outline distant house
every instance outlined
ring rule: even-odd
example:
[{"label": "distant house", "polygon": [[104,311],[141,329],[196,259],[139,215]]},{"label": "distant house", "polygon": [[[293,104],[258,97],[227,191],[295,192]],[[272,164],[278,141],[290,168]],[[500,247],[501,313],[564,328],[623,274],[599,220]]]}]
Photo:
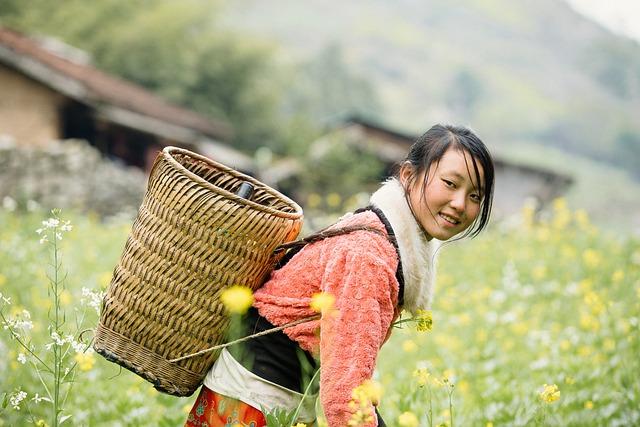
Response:
[{"label": "distant house", "polygon": [[[535,166],[531,166],[513,163],[494,155],[494,163],[496,168],[494,202],[494,212],[498,218],[518,212],[527,200],[535,200],[540,209],[551,201],[565,193],[573,181],[569,176]],[[381,180],[390,175],[395,165],[405,157],[409,147],[413,143],[417,136],[398,132],[371,121],[356,117],[352,117],[343,120],[312,145],[312,150],[323,145],[327,138],[338,138],[346,143],[371,153],[375,153],[386,166],[385,175],[380,177]]]},{"label": "distant house", "polygon": [[232,134],[231,126],[227,122],[218,121],[170,103],[139,86],[103,72],[91,66],[83,52],[51,39],[38,40],[0,26],[0,135],[10,135],[17,144],[41,145],[53,140],[77,138],[86,140],[107,156],[149,171],[157,151],[166,145],[174,145],[193,150],[237,169],[252,173],[254,167],[251,158],[234,149],[227,144]]}]

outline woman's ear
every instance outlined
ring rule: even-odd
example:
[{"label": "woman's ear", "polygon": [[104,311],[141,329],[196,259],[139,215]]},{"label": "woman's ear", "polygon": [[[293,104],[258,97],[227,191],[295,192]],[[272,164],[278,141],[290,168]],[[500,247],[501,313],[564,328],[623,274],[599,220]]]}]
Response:
[{"label": "woman's ear", "polygon": [[406,189],[411,182],[415,172],[414,167],[409,161],[405,161],[401,166],[398,174],[399,180],[403,187]]}]

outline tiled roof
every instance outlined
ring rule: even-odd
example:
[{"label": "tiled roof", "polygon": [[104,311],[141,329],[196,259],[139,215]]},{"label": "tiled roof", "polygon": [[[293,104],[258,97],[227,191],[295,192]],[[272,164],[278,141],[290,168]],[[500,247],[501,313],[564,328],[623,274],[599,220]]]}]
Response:
[{"label": "tiled roof", "polygon": [[223,140],[229,139],[232,132],[230,125],[224,122],[212,119],[173,104],[137,85],[101,71],[90,65],[84,64],[62,57],[43,47],[38,41],[16,31],[0,27],[0,48],[9,49],[9,55],[0,55],[0,62],[18,69],[24,69],[29,60],[36,62],[40,67],[29,67],[33,69],[45,67],[45,72],[31,73],[30,77],[35,78],[45,85],[58,89],[61,85],[55,85],[53,79],[58,75],[73,82],[75,87],[81,89],[75,91],[75,97],[79,101],[92,105],[106,105],[129,111],[140,115],[159,120],[165,123],[198,132],[214,139]]}]

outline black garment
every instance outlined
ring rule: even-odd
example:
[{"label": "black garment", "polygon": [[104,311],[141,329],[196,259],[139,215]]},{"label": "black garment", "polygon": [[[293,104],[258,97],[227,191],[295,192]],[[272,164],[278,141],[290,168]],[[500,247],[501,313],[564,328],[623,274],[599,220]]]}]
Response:
[{"label": "black garment", "polygon": [[[249,370],[260,377],[269,381],[300,393],[304,393],[302,381],[310,379],[318,368],[318,363],[309,352],[302,350],[297,342],[293,341],[282,331],[279,331],[251,339],[241,344],[240,357],[239,362]],[[251,306],[244,320],[245,328],[247,335],[258,333],[276,327],[258,313],[257,309]],[[305,373],[308,377],[304,378]]]}]

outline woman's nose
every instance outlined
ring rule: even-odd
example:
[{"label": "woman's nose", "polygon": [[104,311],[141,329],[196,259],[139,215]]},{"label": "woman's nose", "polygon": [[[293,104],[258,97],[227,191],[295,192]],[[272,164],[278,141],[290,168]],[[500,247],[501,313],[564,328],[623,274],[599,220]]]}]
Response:
[{"label": "woman's nose", "polygon": [[455,192],[450,202],[451,207],[458,211],[459,212],[463,212],[465,208],[465,194],[462,192]]}]

